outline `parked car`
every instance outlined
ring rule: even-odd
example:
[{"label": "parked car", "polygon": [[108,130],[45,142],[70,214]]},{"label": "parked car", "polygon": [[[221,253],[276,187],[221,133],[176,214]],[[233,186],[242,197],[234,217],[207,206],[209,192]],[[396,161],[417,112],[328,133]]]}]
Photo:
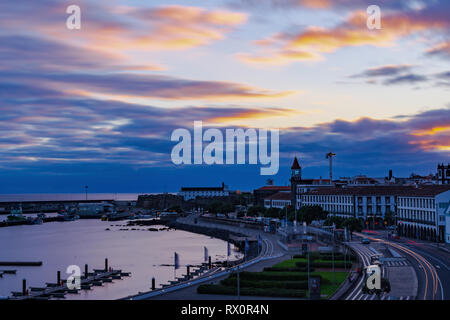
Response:
[{"label": "parked car", "polygon": [[371,243],[369,239],[367,238],[363,238],[361,241],[362,244],[370,244]]}]

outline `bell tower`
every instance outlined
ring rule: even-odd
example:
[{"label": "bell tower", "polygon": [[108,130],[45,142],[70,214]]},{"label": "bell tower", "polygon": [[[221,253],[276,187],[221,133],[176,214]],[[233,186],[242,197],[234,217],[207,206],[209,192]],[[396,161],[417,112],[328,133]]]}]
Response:
[{"label": "bell tower", "polygon": [[297,185],[300,184],[301,180],[302,180],[301,167],[299,164],[297,157],[295,157],[293,163],[291,167],[291,180],[290,178],[291,186],[291,206],[296,209],[298,209],[297,200]]}]

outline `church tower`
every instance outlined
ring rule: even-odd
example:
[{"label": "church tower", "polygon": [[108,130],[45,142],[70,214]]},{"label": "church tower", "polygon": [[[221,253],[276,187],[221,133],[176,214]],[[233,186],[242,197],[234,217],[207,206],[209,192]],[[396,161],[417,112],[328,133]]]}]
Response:
[{"label": "church tower", "polygon": [[297,206],[297,185],[301,183],[302,178],[301,171],[301,167],[299,164],[297,157],[295,157],[291,169],[291,180],[290,178],[291,186],[291,206],[296,209],[298,209]]}]

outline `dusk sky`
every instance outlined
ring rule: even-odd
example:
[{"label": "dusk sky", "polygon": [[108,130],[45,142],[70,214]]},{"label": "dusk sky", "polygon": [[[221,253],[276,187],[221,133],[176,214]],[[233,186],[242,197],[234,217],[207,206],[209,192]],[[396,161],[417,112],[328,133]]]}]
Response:
[{"label": "dusk sky", "polygon": [[[306,178],[328,177],[328,162],[324,155],[331,150],[338,155],[334,160],[334,177],[362,174],[383,178],[391,168],[396,176],[435,173],[437,164],[450,161],[450,0],[379,0],[210,0],[206,1],[78,0],[0,1],[0,193],[81,193],[88,184],[90,192],[177,192],[181,186],[218,186],[222,181],[234,190],[251,190],[263,185],[268,177],[259,175],[261,165],[174,165],[169,156],[175,144],[169,139],[176,128],[193,129],[193,121],[202,121],[206,128],[280,128],[280,171],[273,179],[277,185],[287,185],[293,156],[297,155]],[[366,25],[368,5],[378,5],[381,9],[381,30],[369,30]],[[81,30],[68,30],[66,8],[74,4],[81,8]]]}]

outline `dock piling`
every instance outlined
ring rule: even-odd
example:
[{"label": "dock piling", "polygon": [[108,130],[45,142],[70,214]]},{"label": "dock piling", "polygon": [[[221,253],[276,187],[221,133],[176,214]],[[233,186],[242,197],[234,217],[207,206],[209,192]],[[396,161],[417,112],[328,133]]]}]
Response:
[{"label": "dock piling", "polygon": [[155,290],[156,287],[155,282],[155,277],[152,277],[152,290]]},{"label": "dock piling", "polygon": [[85,277],[87,280],[88,276],[88,264],[85,264]]},{"label": "dock piling", "polygon": [[190,265],[187,265],[187,279],[190,279]]},{"label": "dock piling", "polygon": [[105,258],[105,272],[109,271],[108,270],[108,258]]},{"label": "dock piling", "polygon": [[61,285],[61,271],[57,271],[57,284],[60,285]]},{"label": "dock piling", "polygon": [[211,269],[212,267],[211,256],[209,256],[208,259],[208,268]]},{"label": "dock piling", "polygon": [[22,284],[22,295],[25,296],[26,294],[26,279],[23,279]]}]

